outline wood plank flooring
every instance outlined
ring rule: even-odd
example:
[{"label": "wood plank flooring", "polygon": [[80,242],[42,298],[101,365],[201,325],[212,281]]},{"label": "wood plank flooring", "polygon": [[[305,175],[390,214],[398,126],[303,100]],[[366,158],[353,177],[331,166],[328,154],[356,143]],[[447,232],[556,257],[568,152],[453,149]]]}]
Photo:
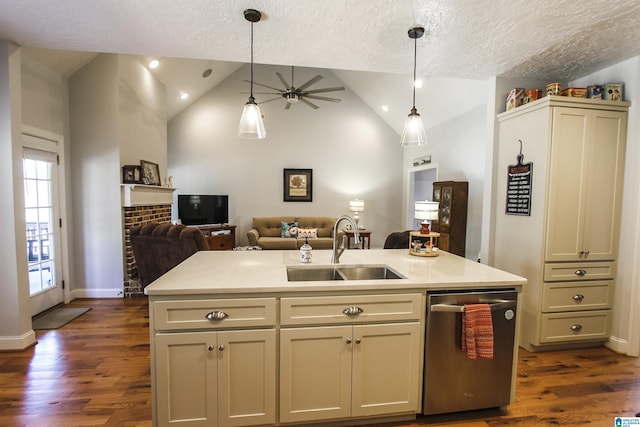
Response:
[{"label": "wood plank flooring", "polygon": [[[0,352],[0,426],[54,426],[58,427],[101,426],[136,427],[151,426],[151,406],[148,323],[148,307],[146,298],[74,300],[69,307],[92,307],[89,312],[57,330],[37,331],[38,345],[20,352]],[[520,349],[516,401],[505,413],[493,410],[443,416],[418,417],[415,422],[378,425],[383,427],[452,426],[484,427],[493,426],[614,426],[614,416],[633,417],[640,409],[640,359],[617,354],[603,347],[591,349],[543,353],[529,353]]]}]

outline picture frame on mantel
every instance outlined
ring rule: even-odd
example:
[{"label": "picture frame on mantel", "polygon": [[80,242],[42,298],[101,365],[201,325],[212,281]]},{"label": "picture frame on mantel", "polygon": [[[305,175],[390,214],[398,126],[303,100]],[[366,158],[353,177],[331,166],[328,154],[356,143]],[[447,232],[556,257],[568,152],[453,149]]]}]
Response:
[{"label": "picture frame on mantel", "polygon": [[143,184],[160,186],[161,182],[159,169],[159,165],[145,160],[140,160],[141,174],[141,179]]},{"label": "picture frame on mantel", "polygon": [[141,167],[138,165],[124,165],[122,168],[122,180],[123,184],[138,184],[142,182],[141,177]]},{"label": "picture frame on mantel", "polygon": [[283,182],[284,202],[312,202],[312,191],[313,185],[312,169],[284,169]]}]

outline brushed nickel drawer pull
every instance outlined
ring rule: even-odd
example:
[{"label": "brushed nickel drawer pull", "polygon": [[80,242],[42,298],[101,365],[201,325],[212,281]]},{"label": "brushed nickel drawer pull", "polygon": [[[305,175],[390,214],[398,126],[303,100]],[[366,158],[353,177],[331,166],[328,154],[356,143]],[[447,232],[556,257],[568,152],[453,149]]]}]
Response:
[{"label": "brushed nickel drawer pull", "polygon": [[584,295],[580,294],[577,294],[573,296],[572,299],[577,302],[580,302],[584,299]]},{"label": "brushed nickel drawer pull", "polygon": [[355,306],[349,306],[343,310],[343,314],[348,315],[357,315],[363,313],[364,310],[362,308]]},{"label": "brushed nickel drawer pull", "polygon": [[572,325],[570,329],[573,331],[577,331],[576,332],[581,330],[582,329],[582,325],[578,324],[574,324],[576,325]]},{"label": "brushed nickel drawer pull", "polygon": [[214,311],[209,313],[204,317],[209,320],[223,320],[230,316],[228,316],[228,314],[222,311]]},{"label": "brushed nickel drawer pull", "polygon": [[352,339],[350,338],[348,338],[345,340],[346,344],[350,344],[352,343]]},{"label": "brushed nickel drawer pull", "polygon": [[587,271],[583,269],[579,269],[575,271],[575,273],[576,275],[582,277],[586,275],[587,273]]}]

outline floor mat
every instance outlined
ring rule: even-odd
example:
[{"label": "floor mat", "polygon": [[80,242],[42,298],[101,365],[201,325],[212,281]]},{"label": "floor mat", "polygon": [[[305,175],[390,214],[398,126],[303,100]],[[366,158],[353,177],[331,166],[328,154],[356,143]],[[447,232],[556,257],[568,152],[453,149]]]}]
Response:
[{"label": "floor mat", "polygon": [[59,328],[85,313],[91,309],[89,308],[56,308],[40,316],[33,319],[32,326],[34,330],[38,330],[55,329]]}]

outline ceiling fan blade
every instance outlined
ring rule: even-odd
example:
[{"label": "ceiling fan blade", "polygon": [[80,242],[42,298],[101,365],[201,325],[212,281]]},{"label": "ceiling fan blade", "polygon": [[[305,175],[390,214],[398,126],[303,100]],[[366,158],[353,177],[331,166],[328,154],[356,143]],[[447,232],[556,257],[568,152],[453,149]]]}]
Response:
[{"label": "ceiling fan blade", "polygon": [[[285,90],[284,90],[270,86],[256,82],[253,82],[253,84],[264,87],[274,90],[275,90],[281,93],[285,92]],[[246,82],[251,83],[249,80],[243,80]]]},{"label": "ceiling fan blade", "polygon": [[283,98],[280,96],[279,96],[275,98],[269,99],[265,101],[258,102],[258,104],[262,104],[276,100],[279,100]]},{"label": "ceiling fan blade", "polygon": [[340,91],[345,90],[345,87],[332,87],[334,88],[329,88],[317,89],[313,90],[305,91],[306,94],[311,94],[325,92],[336,91]]},{"label": "ceiling fan blade", "polygon": [[284,78],[281,73],[277,72],[276,73],[277,76],[283,84],[285,88],[286,89],[287,89],[292,86],[292,84],[290,85]]},{"label": "ceiling fan blade", "polygon": [[[305,98],[309,98],[314,99],[333,102],[339,103],[340,101],[341,103],[341,99],[325,97],[312,95],[305,95]],[[300,98],[303,99],[305,99],[304,98]]]},{"label": "ceiling fan blade", "polygon": [[299,90],[303,90],[308,87],[312,85],[322,79],[323,79],[323,76],[322,75],[318,75],[316,76],[299,87],[298,88]]},{"label": "ceiling fan blade", "polygon": [[[259,95],[279,95],[283,95],[279,92],[253,92],[254,95],[258,94]],[[240,92],[240,94],[250,95],[250,92]]]},{"label": "ceiling fan blade", "polygon": [[300,102],[301,101],[314,109],[318,109],[319,107],[313,103],[302,97],[300,98]]}]

